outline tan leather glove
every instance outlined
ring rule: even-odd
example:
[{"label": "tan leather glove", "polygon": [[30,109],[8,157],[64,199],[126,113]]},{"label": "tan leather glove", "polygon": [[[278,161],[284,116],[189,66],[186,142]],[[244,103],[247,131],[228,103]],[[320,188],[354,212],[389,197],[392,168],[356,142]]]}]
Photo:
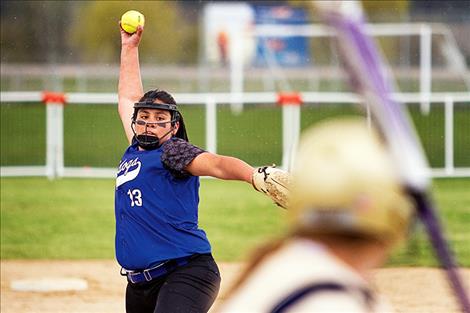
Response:
[{"label": "tan leather glove", "polygon": [[288,197],[289,187],[291,183],[291,179],[290,174],[286,171],[279,169],[275,168],[275,166],[263,166],[255,169],[252,176],[252,182],[253,186],[256,190],[265,194],[269,197],[278,205],[284,208],[288,208]]}]

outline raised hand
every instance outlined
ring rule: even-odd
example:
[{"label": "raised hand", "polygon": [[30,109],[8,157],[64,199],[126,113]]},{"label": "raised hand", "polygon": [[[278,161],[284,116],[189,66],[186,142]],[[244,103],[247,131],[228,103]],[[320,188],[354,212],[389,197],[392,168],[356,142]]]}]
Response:
[{"label": "raised hand", "polygon": [[139,44],[141,40],[143,32],[143,26],[138,25],[136,33],[130,34],[123,30],[121,26],[120,22],[119,22],[121,37],[121,45],[124,46],[138,47]]}]

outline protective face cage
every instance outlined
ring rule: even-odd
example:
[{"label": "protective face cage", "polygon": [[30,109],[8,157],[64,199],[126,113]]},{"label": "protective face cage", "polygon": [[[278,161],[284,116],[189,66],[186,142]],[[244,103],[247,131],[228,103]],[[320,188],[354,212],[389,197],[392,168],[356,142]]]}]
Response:
[{"label": "protective face cage", "polygon": [[[155,103],[153,99],[152,100],[140,101],[134,104],[134,110],[131,127],[134,134],[134,138],[140,147],[146,150],[150,150],[158,148],[161,144],[161,138],[163,138],[173,131],[178,121],[179,123],[179,128],[175,136],[184,140],[188,141],[188,137],[186,131],[183,118],[181,114],[178,110],[176,104],[159,103]],[[138,110],[143,108],[167,110],[171,115],[171,120],[163,122],[151,122],[151,123],[141,120],[137,120],[137,116]],[[167,123],[171,123],[171,127],[169,131],[160,138],[159,137],[146,134],[137,135],[135,129],[135,124],[147,127],[154,125],[158,127],[166,127]]]}]

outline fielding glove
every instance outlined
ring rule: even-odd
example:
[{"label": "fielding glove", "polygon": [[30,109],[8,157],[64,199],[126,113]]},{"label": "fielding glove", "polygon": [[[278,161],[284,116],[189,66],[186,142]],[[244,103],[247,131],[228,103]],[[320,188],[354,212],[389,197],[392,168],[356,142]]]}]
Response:
[{"label": "fielding glove", "polygon": [[286,171],[278,169],[274,166],[267,166],[256,168],[252,176],[252,182],[253,186],[256,190],[265,194],[269,197],[278,205],[286,209],[288,204],[288,199],[289,186],[291,182],[290,174]]}]

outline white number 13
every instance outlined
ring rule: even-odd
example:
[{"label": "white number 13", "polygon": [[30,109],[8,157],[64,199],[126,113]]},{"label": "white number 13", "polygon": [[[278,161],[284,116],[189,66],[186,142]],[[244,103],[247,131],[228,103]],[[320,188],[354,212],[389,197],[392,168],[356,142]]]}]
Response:
[{"label": "white number 13", "polygon": [[128,194],[131,201],[131,205],[132,207],[137,206],[142,206],[142,195],[140,190],[138,189],[131,190],[129,189],[127,193]]}]

